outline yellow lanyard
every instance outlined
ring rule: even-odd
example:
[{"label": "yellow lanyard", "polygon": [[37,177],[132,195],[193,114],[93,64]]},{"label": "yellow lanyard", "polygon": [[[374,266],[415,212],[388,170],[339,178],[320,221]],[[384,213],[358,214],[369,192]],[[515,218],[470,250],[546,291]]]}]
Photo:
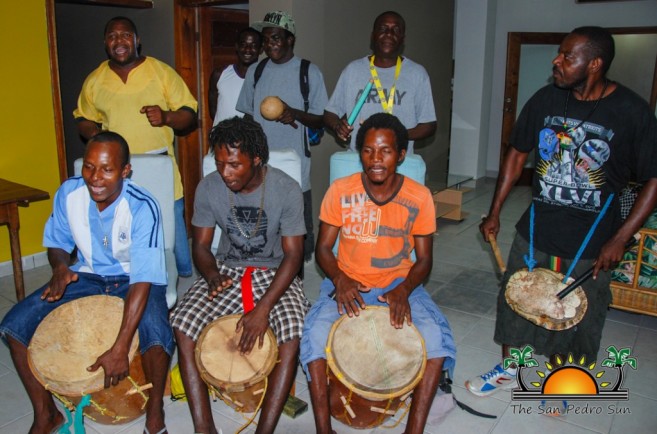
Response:
[{"label": "yellow lanyard", "polygon": [[389,92],[388,100],[386,102],[385,94],[382,87],[378,74],[374,65],[375,56],[372,54],[370,62],[370,73],[377,90],[384,113],[392,114],[393,110],[394,98],[396,86],[396,82],[400,74],[402,64],[402,60],[399,55],[397,58],[395,73],[393,83]]}]

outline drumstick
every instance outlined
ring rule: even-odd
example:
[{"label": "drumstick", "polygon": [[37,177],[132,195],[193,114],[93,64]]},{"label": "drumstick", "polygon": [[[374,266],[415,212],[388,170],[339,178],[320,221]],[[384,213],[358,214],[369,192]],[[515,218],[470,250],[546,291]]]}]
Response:
[{"label": "drumstick", "polygon": [[506,272],[506,266],[502,257],[502,255],[498,245],[496,241],[495,235],[491,233],[489,233],[488,239],[490,243],[493,252],[497,263],[502,273]]},{"label": "drumstick", "polygon": [[357,102],[352,111],[347,121],[350,126],[354,123],[368,96],[373,84],[371,79],[366,86]]},{"label": "drumstick", "polygon": [[562,299],[578,287],[585,281],[592,276],[594,267],[592,267],[584,273],[565,288],[557,294],[557,297],[560,301]]}]

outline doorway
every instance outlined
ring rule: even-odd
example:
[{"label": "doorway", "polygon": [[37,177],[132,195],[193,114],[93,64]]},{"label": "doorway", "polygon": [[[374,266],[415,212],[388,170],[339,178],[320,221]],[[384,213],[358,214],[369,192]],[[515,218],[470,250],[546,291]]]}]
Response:
[{"label": "doorway", "polygon": [[238,61],[235,47],[238,42],[238,35],[241,30],[249,26],[249,14],[247,9],[231,9],[206,7],[199,10],[200,31],[199,40],[199,54],[200,72],[199,94],[204,96],[202,119],[200,124],[202,149],[203,156],[207,153],[209,148],[209,135],[213,122],[208,109],[209,103],[206,96],[210,94],[209,89],[209,79],[213,70],[222,70]]},{"label": "doorway", "polygon": [[[55,116],[55,124],[60,178],[62,182],[73,173],[73,161],[84,154],[84,144],[77,132],[77,127],[72,114],[73,110],[77,105],[77,100],[84,78],[103,61],[107,59],[104,49],[103,29],[107,21],[114,16],[127,16],[137,24],[143,47],[142,54],[152,56],[172,65],[174,60],[173,37],[168,41],[162,35],[161,29],[173,20],[173,8],[153,8],[153,2],[142,0],[105,0],[98,2],[87,0],[45,0],[50,58],[51,75]],[[174,0],[165,0],[172,4]]]}]

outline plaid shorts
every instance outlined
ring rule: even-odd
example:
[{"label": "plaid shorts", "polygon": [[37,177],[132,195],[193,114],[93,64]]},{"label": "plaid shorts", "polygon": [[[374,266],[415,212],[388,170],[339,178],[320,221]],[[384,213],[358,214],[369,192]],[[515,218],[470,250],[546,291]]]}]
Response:
[{"label": "plaid shorts", "polygon": [[[172,327],[182,332],[196,342],[205,326],[216,319],[227,315],[243,313],[241,280],[246,268],[242,267],[230,268],[218,262],[219,272],[233,279],[233,285],[221,292],[212,301],[208,297],[208,284],[203,277],[198,278],[176,306],[170,317]],[[269,316],[269,324],[275,334],[279,345],[301,337],[303,328],[304,318],[310,307],[310,303],[305,296],[301,279],[297,275],[288,289],[274,306]],[[278,269],[255,269],[252,274],[253,299],[256,303],[264,296]]]}]

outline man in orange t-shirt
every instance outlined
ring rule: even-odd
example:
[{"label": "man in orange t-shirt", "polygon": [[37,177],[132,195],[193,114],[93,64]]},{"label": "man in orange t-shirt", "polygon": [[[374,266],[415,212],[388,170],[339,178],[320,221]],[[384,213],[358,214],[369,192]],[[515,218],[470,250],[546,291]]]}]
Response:
[{"label": "man in orange t-shirt", "polygon": [[[425,341],[427,364],[425,374],[415,388],[405,434],[423,432],[427,417],[443,369],[452,369],[455,361],[455,345],[447,321],[421,284],[428,278],[432,267],[432,247],[435,228],[435,211],[430,191],[424,186],[396,172],[396,168],[404,159],[408,143],[408,131],[395,116],[379,112],[367,119],[359,129],[356,144],[363,167],[363,172],[336,180],[329,188],[323,200],[319,216],[321,222],[315,254],[317,262],[326,275],[320,290],[320,297],[306,317],[301,344],[301,361],[308,378],[317,433],[331,433],[326,366],[326,343],[332,325],[344,312],[351,318],[367,305],[389,306],[391,327],[399,329],[406,323],[415,325]],[[340,238],[337,259],[332,249],[339,234]],[[414,263],[410,256],[414,249],[417,257]]]}]

